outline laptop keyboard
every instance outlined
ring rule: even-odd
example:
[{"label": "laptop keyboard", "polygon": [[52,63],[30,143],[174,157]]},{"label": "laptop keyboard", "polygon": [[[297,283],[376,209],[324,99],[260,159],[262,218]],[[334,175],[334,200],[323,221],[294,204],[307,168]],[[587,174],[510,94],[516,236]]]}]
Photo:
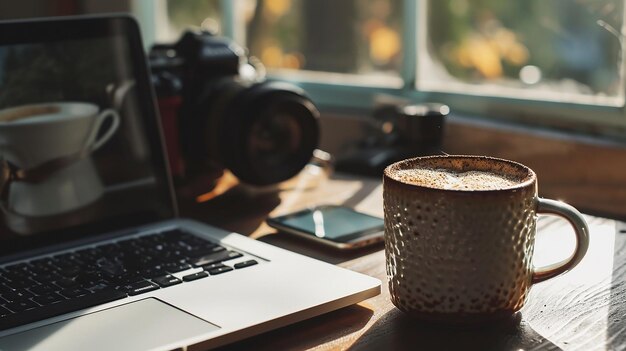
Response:
[{"label": "laptop keyboard", "polygon": [[[47,318],[117,300],[128,296],[132,296],[248,267],[257,264],[257,260],[247,259],[240,253],[199,237],[175,229],[160,233],[122,240],[6,266],[0,269],[0,331]],[[228,261],[238,259],[237,263],[229,265]]]}]

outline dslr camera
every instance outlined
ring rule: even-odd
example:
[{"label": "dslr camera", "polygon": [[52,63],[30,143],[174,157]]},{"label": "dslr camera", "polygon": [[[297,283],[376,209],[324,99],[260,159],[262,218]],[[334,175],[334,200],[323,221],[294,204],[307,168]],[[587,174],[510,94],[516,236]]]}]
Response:
[{"label": "dslr camera", "polygon": [[208,32],[186,31],[176,43],[164,45],[155,45],[149,52],[152,79],[157,96],[171,169],[175,179],[190,182],[194,179],[209,177],[213,181],[220,177],[225,169],[229,170],[242,182],[260,186],[278,183],[295,175],[307,164],[317,146],[319,137],[318,110],[302,89],[286,82],[265,80],[262,66],[252,58],[248,58],[244,49],[231,41]]}]

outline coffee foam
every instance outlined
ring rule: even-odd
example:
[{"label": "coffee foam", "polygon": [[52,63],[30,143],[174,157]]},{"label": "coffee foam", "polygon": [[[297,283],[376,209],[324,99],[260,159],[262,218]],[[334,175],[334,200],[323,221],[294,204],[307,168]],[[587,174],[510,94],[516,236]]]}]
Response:
[{"label": "coffee foam", "polygon": [[412,169],[402,169],[394,172],[393,178],[401,182],[415,185],[447,190],[465,190],[469,191],[476,190],[491,190],[506,189],[518,184],[522,181],[513,177],[495,173],[483,171],[473,171],[459,172],[447,169],[417,168]]},{"label": "coffee foam", "polygon": [[61,110],[59,107],[52,105],[45,105],[41,106],[26,106],[18,108],[10,109],[0,112],[0,121],[7,122],[11,122],[23,119],[30,118],[35,118],[40,116],[44,116],[50,114],[57,113]]}]

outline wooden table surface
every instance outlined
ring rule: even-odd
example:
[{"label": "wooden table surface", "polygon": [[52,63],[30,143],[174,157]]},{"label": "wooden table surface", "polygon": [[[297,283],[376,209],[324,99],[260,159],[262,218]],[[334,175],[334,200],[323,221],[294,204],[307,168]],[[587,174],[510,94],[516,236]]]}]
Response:
[{"label": "wooden table surface", "polygon": [[[198,198],[199,204],[181,200],[181,212],[185,215],[243,234],[256,239],[378,278],[382,281],[382,293],[361,303],[229,345],[226,350],[336,350],[560,350],[626,350],[626,227],[620,229],[621,223],[598,217],[586,216],[590,229],[590,246],[587,254],[579,266],[570,272],[534,286],[524,308],[510,320],[491,325],[465,330],[429,325],[413,320],[394,307],[390,301],[386,278],[384,250],[383,245],[352,252],[335,251],[273,230],[264,221],[268,215],[278,215],[318,204],[343,204],[371,214],[382,216],[382,185],[379,180],[338,174],[329,175],[319,168],[309,168],[298,177],[274,189],[252,189],[239,185],[228,174],[213,192]],[[574,246],[574,234],[565,221],[554,217],[540,217],[535,252],[535,265],[542,265],[568,257]]]}]

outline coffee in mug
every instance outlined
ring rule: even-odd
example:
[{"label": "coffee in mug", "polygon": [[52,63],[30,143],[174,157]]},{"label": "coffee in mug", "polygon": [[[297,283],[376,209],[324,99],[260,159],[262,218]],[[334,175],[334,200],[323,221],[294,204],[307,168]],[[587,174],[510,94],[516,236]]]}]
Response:
[{"label": "coffee in mug", "polygon": [[419,168],[415,169],[399,170],[395,175],[404,182],[416,185],[443,189],[466,190],[494,190],[506,188],[517,184],[520,180],[508,176],[490,172],[480,171],[469,171],[460,173],[444,169]]},{"label": "coffee in mug", "polygon": [[[570,270],[580,262],[588,247],[588,228],[580,213],[570,206],[557,201],[539,198],[537,194],[537,177],[531,169],[516,162],[487,157],[469,156],[431,156],[400,161],[386,168],[384,174],[384,201],[386,265],[392,302],[400,309],[424,320],[458,324],[467,324],[492,320],[511,315],[523,306],[532,285]],[[572,224],[577,240],[576,252],[562,263],[544,268],[534,268],[533,259],[537,213],[549,213],[562,216]]]}]

